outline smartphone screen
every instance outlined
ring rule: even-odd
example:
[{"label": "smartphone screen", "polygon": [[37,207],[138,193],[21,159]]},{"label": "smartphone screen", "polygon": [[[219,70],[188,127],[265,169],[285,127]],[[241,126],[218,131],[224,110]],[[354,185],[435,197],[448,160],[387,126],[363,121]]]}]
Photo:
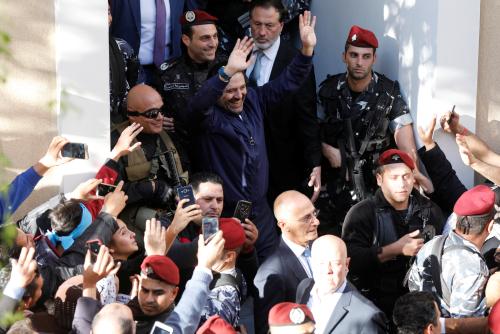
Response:
[{"label": "smartphone screen", "polygon": [[202,220],[202,231],[205,243],[207,243],[213,236],[215,234],[218,232],[219,228],[218,218],[212,217],[204,217]]},{"label": "smartphone screen", "polygon": [[95,263],[97,256],[101,247],[102,243],[100,240],[96,239],[92,240],[87,241],[86,245],[89,250],[90,250],[91,254],[91,262],[94,263]]},{"label": "smartphone screen", "polygon": [[154,324],[153,328],[151,329],[150,334],[173,334],[173,328],[163,323],[156,321]]},{"label": "smartphone screen", "polygon": [[68,143],[63,146],[61,153],[62,157],[67,157],[79,159],[88,159],[88,149],[87,144],[79,143]]},{"label": "smartphone screen", "polygon": [[239,219],[242,224],[246,219],[250,217],[251,210],[252,204],[251,202],[243,200],[239,200],[235,209],[233,217]]},{"label": "smartphone screen", "polygon": [[189,201],[182,206],[185,207],[195,204],[196,204],[193,189],[191,185],[186,185],[188,186],[182,186],[177,188],[177,192],[179,199],[180,200],[184,199],[188,199]]},{"label": "smartphone screen", "polygon": [[114,185],[102,183],[100,185],[99,183],[97,187],[96,194],[97,196],[102,197],[106,196],[108,193],[113,192],[116,188],[116,186]]}]

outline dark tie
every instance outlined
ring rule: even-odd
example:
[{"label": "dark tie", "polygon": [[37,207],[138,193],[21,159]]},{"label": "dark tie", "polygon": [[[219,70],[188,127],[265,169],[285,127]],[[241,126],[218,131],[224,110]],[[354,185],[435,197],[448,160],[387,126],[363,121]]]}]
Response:
[{"label": "dark tie", "polygon": [[251,86],[257,87],[258,85],[258,81],[260,77],[261,73],[261,59],[264,54],[262,50],[259,49],[253,52],[256,56],[254,67],[249,77]]},{"label": "dark tie", "polygon": [[166,43],[165,39],[166,19],[166,11],[165,4],[164,0],[155,0],[156,6],[156,21],[155,34],[154,47],[153,60],[154,64],[158,67],[162,64],[165,59],[165,49]]}]

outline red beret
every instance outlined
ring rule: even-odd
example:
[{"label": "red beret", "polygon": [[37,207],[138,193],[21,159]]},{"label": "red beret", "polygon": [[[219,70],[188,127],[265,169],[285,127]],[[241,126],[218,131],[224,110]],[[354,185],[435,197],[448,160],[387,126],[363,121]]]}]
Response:
[{"label": "red beret", "polygon": [[183,27],[188,25],[190,26],[206,24],[212,23],[213,25],[217,20],[218,22],[218,18],[211,15],[204,11],[200,10],[195,10],[191,11],[186,11],[180,18],[180,23]]},{"label": "red beret", "polygon": [[387,165],[397,163],[402,163],[406,164],[409,168],[413,170],[415,168],[415,164],[413,160],[406,152],[396,149],[389,149],[384,152],[380,155],[379,160],[378,162],[379,166]]},{"label": "red beret", "polygon": [[500,334],[500,301],[497,301],[490,311],[490,313],[488,317],[488,324],[489,328],[493,334]]},{"label": "red beret", "polygon": [[232,218],[219,218],[219,228],[223,233],[223,237],[225,241],[224,249],[228,250],[232,250],[236,249],[240,247],[244,244],[245,240],[245,233],[243,228],[241,224],[236,220]]},{"label": "red beret", "polygon": [[455,204],[455,205],[453,210],[455,214],[462,216],[469,216],[484,215],[492,212],[494,208],[495,200],[495,194],[490,187],[483,185],[479,185],[462,194]]},{"label": "red beret", "polygon": [[179,270],[176,264],[169,258],[165,256],[159,255],[152,255],[146,257],[141,264],[141,268],[142,274],[146,275],[149,278],[160,280],[168,284],[178,286],[180,279],[179,274]]},{"label": "red beret", "polygon": [[361,47],[369,47],[378,48],[378,41],[374,33],[368,30],[362,28],[356,25],[351,27],[346,43],[354,46]]},{"label": "red beret", "polygon": [[197,330],[196,334],[237,334],[233,327],[224,320],[218,315],[214,315],[207,319],[207,321]]},{"label": "red beret", "polygon": [[269,321],[269,326],[287,326],[300,325],[314,320],[312,313],[306,305],[293,303],[289,302],[284,302],[274,305],[269,312],[268,323]]}]

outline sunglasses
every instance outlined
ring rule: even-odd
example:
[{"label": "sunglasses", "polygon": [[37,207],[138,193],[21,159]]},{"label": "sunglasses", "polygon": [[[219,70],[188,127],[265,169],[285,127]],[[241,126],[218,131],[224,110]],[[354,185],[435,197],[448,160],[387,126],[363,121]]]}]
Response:
[{"label": "sunglasses", "polygon": [[164,111],[160,108],[153,108],[144,112],[132,111],[127,111],[128,116],[140,116],[145,117],[151,119],[156,119],[160,113],[161,114],[164,115]]}]

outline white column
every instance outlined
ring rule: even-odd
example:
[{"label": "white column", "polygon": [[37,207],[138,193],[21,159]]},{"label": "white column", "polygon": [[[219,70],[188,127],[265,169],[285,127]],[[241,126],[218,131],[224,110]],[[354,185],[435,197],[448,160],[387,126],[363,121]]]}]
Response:
[{"label": "white column", "polygon": [[73,142],[80,142],[88,144],[90,160],[74,161],[60,170],[63,175],[62,186],[63,191],[71,190],[78,183],[94,176],[98,168],[104,163],[109,147],[110,118],[109,113],[109,66],[108,41],[107,2],[100,0],[56,0],[56,63],[58,97],[59,101],[58,116],[58,129],[60,134],[68,138]]}]

